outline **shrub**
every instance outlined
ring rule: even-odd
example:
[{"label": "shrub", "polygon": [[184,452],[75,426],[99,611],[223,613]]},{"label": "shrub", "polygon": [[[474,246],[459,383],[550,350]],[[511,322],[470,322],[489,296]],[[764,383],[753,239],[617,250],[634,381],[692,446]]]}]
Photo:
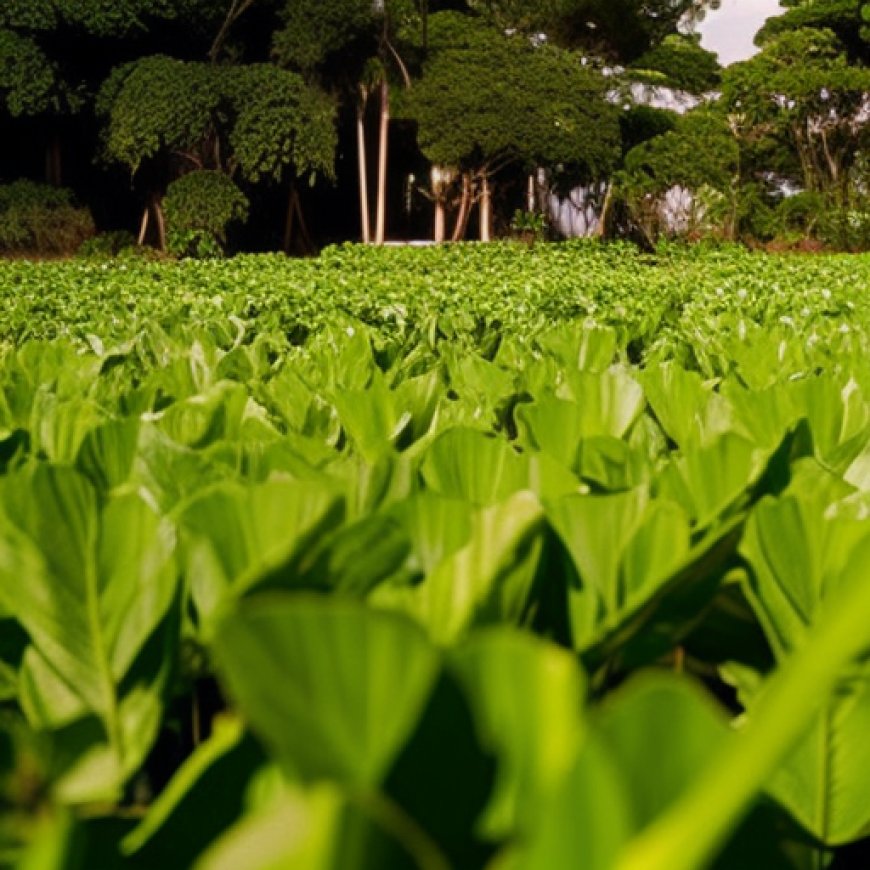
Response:
[{"label": "shrub", "polygon": [[30,252],[38,254],[74,254],[84,241],[94,235],[95,227],[90,210],[75,205],[72,191],[26,180],[19,180],[8,184],[0,185],[0,252]]},{"label": "shrub", "polygon": [[169,185],[164,202],[167,227],[167,240],[169,252],[177,256],[204,257],[222,256],[226,244],[226,231],[231,222],[247,220],[249,205],[246,197],[226,174],[216,171],[199,170],[186,174]]},{"label": "shrub", "polygon": [[131,233],[125,230],[114,230],[101,233],[84,242],[78,250],[78,256],[82,257],[103,258],[111,258],[136,247],[136,239]]}]

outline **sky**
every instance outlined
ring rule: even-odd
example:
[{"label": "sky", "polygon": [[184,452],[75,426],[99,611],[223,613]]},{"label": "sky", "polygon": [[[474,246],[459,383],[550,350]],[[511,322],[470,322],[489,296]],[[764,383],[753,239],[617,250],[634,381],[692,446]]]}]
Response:
[{"label": "sky", "polygon": [[779,0],[722,0],[721,8],[714,12],[709,12],[705,20],[698,29],[702,36],[702,45],[709,50],[717,52],[721,63],[727,65],[732,62],[745,59],[757,50],[753,43],[753,38],[766,19],[780,11]]}]

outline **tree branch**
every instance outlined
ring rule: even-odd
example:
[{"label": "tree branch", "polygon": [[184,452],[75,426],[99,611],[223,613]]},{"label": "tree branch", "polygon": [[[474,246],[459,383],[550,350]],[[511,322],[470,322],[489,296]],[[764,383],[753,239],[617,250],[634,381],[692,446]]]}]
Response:
[{"label": "tree branch", "polygon": [[225,19],[213,42],[208,54],[209,59],[212,63],[216,63],[219,54],[229,35],[230,30],[236,22],[257,0],[232,0],[231,4]]}]

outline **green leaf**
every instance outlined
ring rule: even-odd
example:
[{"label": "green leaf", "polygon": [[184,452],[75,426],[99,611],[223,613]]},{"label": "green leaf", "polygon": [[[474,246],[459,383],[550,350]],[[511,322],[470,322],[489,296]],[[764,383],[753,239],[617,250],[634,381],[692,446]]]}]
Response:
[{"label": "green leaf", "polygon": [[381,587],[372,598],[373,605],[403,611],[419,621],[438,644],[452,644],[473,625],[497,622],[521,623],[528,609],[542,542],[541,529],[543,511],[536,497],[530,492],[519,492],[502,503],[480,511],[474,516],[471,537],[466,545],[440,562],[423,581],[411,588]]},{"label": "green leaf", "polygon": [[485,506],[499,502],[528,485],[528,463],[526,457],[518,453],[507,442],[472,429],[452,428],[437,438],[426,453],[421,472],[426,485],[439,494],[452,498],[465,499],[476,505]]},{"label": "green leaf", "polygon": [[169,870],[190,867],[204,848],[230,827],[244,811],[244,794],[263,759],[262,751],[245,732],[239,720],[222,715],[215,720],[212,734],[207,741],[195,748],[150,807],[146,816],[122,841],[121,848],[126,856],[136,855],[137,862],[149,862]]},{"label": "green leaf", "polygon": [[[42,697],[30,709],[42,711],[37,720],[51,726],[67,718],[75,706],[101,719],[112,765],[100,787],[117,788],[141,760],[157,727],[151,711],[142,722],[137,693],[143,692],[150,710],[156,698],[145,686],[137,687],[135,662],[167,614],[176,593],[172,532],[138,496],[126,495],[110,500],[101,512],[92,489],[82,476],[69,469],[40,465],[5,480],[0,491],[0,501],[7,520],[0,536],[0,599],[30,635],[34,650],[25,673],[32,686],[31,697]],[[141,735],[135,736],[134,725],[142,729]]]},{"label": "green leaf", "polygon": [[500,762],[492,799],[480,823],[482,833],[492,840],[502,839],[527,829],[570,771],[580,745],[584,688],[583,675],[575,657],[563,649],[518,632],[501,628],[476,633],[450,655],[450,665],[459,677],[475,716],[483,745],[495,752]]},{"label": "green leaf", "polygon": [[381,781],[416,724],[439,672],[439,656],[418,628],[401,616],[371,611],[347,601],[273,595],[243,601],[221,621],[212,644],[230,693],[255,732],[262,738],[286,769],[308,780],[331,778],[356,786],[375,786]]},{"label": "green leaf", "polygon": [[180,524],[195,541],[210,548],[213,559],[193,549],[198,568],[191,578],[194,598],[204,615],[212,611],[223,593],[242,594],[268,579],[274,582],[280,574],[283,585],[293,586],[297,572],[290,570],[292,560],[339,523],[344,515],[343,503],[334,486],[324,480],[298,481],[272,480],[264,483],[250,485],[223,483],[204,491],[186,503],[180,517]]}]

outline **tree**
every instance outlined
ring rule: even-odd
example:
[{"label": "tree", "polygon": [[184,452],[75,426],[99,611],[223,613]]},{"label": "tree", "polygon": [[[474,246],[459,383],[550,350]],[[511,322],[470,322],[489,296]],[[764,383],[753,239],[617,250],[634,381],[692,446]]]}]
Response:
[{"label": "tree", "polygon": [[793,153],[800,168],[799,184],[804,190],[821,193],[833,203],[842,207],[848,200],[858,156],[867,145],[868,113],[870,106],[870,69],[852,64],[833,32],[828,30],[800,29],[785,32],[767,42],[760,54],[727,70],[723,78],[723,105],[732,115],[745,137],[773,139]]},{"label": "tree", "polygon": [[463,177],[463,196],[458,227],[460,234],[471,196],[480,199],[481,240],[488,240],[492,233],[492,180],[511,164],[528,172],[540,166],[550,167],[564,180],[599,178],[613,166],[619,150],[618,111],[606,100],[607,82],[600,74],[582,63],[580,56],[545,45],[536,46],[521,37],[510,37],[492,28],[471,25],[452,15],[439,20],[435,15],[430,25],[431,58],[425,63],[421,79],[408,94],[405,111],[418,124],[418,142],[424,154],[437,166],[456,167]]},{"label": "tree", "polygon": [[[635,147],[626,156],[624,168],[618,175],[619,193],[628,207],[633,221],[651,245],[659,235],[680,230],[691,235],[701,230],[717,228],[724,237],[734,238],[737,230],[740,176],[740,150],[726,119],[718,110],[702,107],[678,119],[675,128]],[[680,200],[684,213],[677,216],[667,202],[668,198]]]},{"label": "tree", "polygon": [[[91,102],[100,85],[120,56],[135,58],[138,42],[159,24],[176,26],[185,31],[187,46],[195,47],[199,39],[207,40],[211,29],[220,26],[225,11],[221,4],[202,0],[12,0],[5,0],[0,6],[0,107],[14,118],[30,118],[41,122],[47,133],[47,178],[54,184],[61,184],[61,156],[64,121],[83,112]],[[226,0],[234,5],[245,0]]]},{"label": "tree", "polygon": [[[388,141],[391,112],[390,78],[397,72],[406,87],[410,85],[410,76],[396,41],[396,34],[412,20],[418,20],[415,5],[409,0],[289,0],[282,14],[282,27],[274,33],[273,56],[280,65],[297,69],[332,90],[341,99],[355,106],[362,241],[381,243],[385,241],[388,162]],[[375,229],[371,231],[365,115],[373,93],[378,93],[378,166]]]},{"label": "tree", "polygon": [[677,33],[681,25],[690,25],[709,8],[717,8],[721,0],[609,0],[469,0],[469,6],[490,16],[500,28],[513,28],[529,33],[545,33],[551,41],[564,47],[580,49],[606,58],[612,62],[631,63],[661,43],[667,36]]},{"label": "tree", "polygon": [[862,0],[781,0],[781,5],[787,7],[785,13],[769,19],[756,36],[756,43],[761,46],[787,33],[805,29],[826,30],[833,32],[853,63],[867,64],[870,60],[870,43],[865,20],[862,14]]},{"label": "tree", "polygon": [[697,37],[674,34],[670,34],[631,64],[630,72],[652,83],[697,95],[712,91],[719,86],[721,74],[721,69],[715,54],[702,48]]},{"label": "tree", "polygon": [[[104,159],[125,165],[134,176],[146,161],[168,161],[167,181],[189,170],[214,170],[255,183],[267,178],[278,182],[287,174],[292,179],[288,215],[302,216],[293,180],[301,176],[332,175],[335,144],[334,105],[326,95],[307,85],[299,75],[267,64],[219,66],[204,62],[182,61],[163,56],[151,56],[117,69],[103,85],[96,108],[105,121]],[[149,207],[157,222],[161,244],[165,243],[159,192],[152,192]],[[142,226],[147,226],[148,208]]]}]

